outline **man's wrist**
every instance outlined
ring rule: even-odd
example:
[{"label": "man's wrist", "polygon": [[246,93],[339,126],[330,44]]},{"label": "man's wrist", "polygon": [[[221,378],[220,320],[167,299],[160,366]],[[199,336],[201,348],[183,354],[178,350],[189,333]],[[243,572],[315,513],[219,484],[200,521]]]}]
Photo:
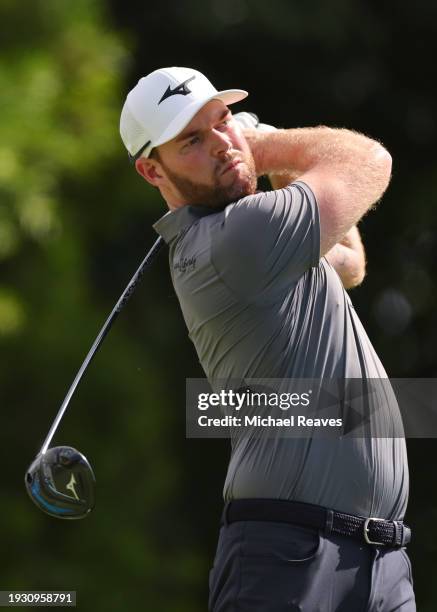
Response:
[{"label": "man's wrist", "polygon": [[255,161],[257,176],[283,175],[290,174],[294,176],[302,175],[302,171],[298,171],[285,163],[279,165],[277,155],[277,135],[284,130],[277,130],[263,133],[257,130],[242,130],[245,136],[250,148]]},{"label": "man's wrist", "polygon": [[243,132],[252,154],[255,162],[257,176],[262,176],[266,174],[265,170],[264,161],[264,152],[266,144],[266,138],[267,134],[261,133],[254,129],[244,129]]},{"label": "man's wrist", "polygon": [[260,134],[265,134],[277,131],[277,127],[260,122],[256,114],[249,112],[240,112],[232,116],[241,129],[248,143],[255,161],[256,170],[258,176],[262,176],[266,174],[265,168],[263,162],[264,155],[263,154],[266,145],[263,137],[259,137]]}]

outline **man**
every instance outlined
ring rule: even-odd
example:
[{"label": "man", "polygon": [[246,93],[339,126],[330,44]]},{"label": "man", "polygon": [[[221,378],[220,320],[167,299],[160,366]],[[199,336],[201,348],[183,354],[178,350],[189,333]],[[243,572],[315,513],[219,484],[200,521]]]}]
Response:
[{"label": "man", "polygon": [[[137,171],[147,182],[159,189],[170,211],[154,226],[169,245],[172,278],[190,335],[208,380],[255,379],[383,379],[387,376],[330,261],[334,264],[346,286],[357,284],[364,276],[364,256],[355,224],[383,195],[391,176],[391,157],[381,144],[353,131],[323,127],[268,131],[240,128],[227,107],[248,95],[242,90],[217,91],[201,72],[185,68],[165,68],[144,77],[128,95],[121,115],[121,135]],[[408,499],[408,469],[403,437],[368,436],[325,439],[312,433],[304,438],[241,436],[234,439],[225,487],[225,507],[214,566],[210,575],[210,611],[345,611],[412,612],[415,608],[410,565],[405,549],[411,531],[402,523]],[[300,177],[289,186],[264,193],[257,192],[257,176],[285,173]],[[395,432],[398,413],[385,396],[376,396],[377,423]]]}]

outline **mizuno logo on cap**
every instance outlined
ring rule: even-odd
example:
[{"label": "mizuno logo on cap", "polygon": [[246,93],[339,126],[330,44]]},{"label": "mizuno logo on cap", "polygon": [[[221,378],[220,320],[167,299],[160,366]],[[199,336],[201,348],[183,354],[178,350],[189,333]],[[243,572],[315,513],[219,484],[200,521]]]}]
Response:
[{"label": "mizuno logo on cap", "polygon": [[166,99],[174,95],[188,95],[192,91],[188,88],[187,84],[195,78],[195,74],[177,86],[173,89],[169,86],[163,95],[158,103],[158,105]]}]

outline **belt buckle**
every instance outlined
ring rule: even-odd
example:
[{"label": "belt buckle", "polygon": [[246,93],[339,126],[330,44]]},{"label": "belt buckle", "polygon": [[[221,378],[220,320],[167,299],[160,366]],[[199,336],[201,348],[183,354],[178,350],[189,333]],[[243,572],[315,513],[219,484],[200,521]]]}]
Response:
[{"label": "belt buckle", "polygon": [[382,546],[386,544],[383,542],[371,541],[368,536],[369,529],[369,525],[370,521],[381,522],[386,522],[386,520],[380,518],[370,517],[366,519],[365,520],[363,530],[364,538],[367,544],[372,545],[378,545]]}]

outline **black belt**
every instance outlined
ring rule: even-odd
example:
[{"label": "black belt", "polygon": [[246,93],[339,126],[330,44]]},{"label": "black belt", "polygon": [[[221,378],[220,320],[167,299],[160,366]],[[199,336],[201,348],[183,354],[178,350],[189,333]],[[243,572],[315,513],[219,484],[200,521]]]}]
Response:
[{"label": "black belt", "polygon": [[226,524],[238,521],[261,521],[293,523],[300,526],[323,530],[326,535],[333,533],[352,537],[372,545],[392,547],[403,547],[411,541],[411,529],[401,521],[391,521],[373,517],[365,518],[336,511],[315,505],[291,501],[260,498],[262,499],[243,499],[233,500],[227,503],[223,511],[222,524]]}]

